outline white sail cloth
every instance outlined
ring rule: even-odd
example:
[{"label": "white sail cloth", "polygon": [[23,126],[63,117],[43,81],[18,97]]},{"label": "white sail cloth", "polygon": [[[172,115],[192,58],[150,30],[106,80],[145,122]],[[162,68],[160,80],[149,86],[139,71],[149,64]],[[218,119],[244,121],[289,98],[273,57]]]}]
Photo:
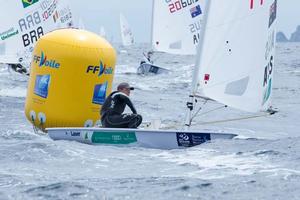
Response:
[{"label": "white sail cloth", "polygon": [[[1,57],[14,58],[14,60],[30,60],[33,47],[37,40],[43,35],[55,29],[69,27],[73,25],[72,18],[72,13],[67,0],[48,0],[40,1],[36,0],[28,1],[7,1],[1,0],[1,8],[0,29],[0,46],[4,48],[0,51]],[[6,62],[7,60],[3,59],[2,62]]]},{"label": "white sail cloth", "polygon": [[120,23],[121,37],[123,46],[129,46],[133,44],[134,44],[134,37],[129,25],[129,24],[123,14],[120,14]]},{"label": "white sail cloth", "polygon": [[196,54],[196,48],[199,41],[200,35],[200,31],[202,27],[202,23],[203,15],[205,9],[204,0],[183,0],[179,1],[175,0],[153,0],[152,27],[152,37],[151,41],[153,50],[165,52],[173,54],[190,55]]},{"label": "white sail cloth", "polygon": [[277,0],[266,0],[262,1],[258,0],[243,1],[239,0],[228,0],[224,1],[210,0],[210,7],[203,37],[202,51],[198,54],[201,58],[196,65],[199,69],[199,73],[195,75],[198,79],[193,85],[201,85],[195,92],[199,92],[205,96],[220,102],[224,104],[244,111],[255,112],[265,110],[269,108],[273,78],[275,49],[275,26],[277,14]]}]

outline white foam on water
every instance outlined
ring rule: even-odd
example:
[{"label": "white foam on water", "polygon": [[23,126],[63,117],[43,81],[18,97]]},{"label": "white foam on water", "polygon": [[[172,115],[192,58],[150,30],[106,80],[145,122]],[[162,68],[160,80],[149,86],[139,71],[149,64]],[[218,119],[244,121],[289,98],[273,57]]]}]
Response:
[{"label": "white foam on water", "polygon": [[290,179],[288,178],[295,175],[298,176],[300,176],[300,171],[298,170],[291,169],[287,168],[276,168],[274,169],[269,169],[261,170],[261,172],[271,174],[268,176],[273,177],[278,176],[282,177],[286,180]]},{"label": "white foam on water", "polygon": [[19,87],[15,87],[13,88],[4,88],[0,89],[0,96],[7,97],[17,97],[21,98],[26,97],[27,89],[25,88]]},{"label": "white foam on water", "polygon": [[220,152],[214,150],[204,149],[195,149],[191,150],[187,150],[182,152],[177,151],[165,152],[153,156],[157,158],[158,157],[167,161],[175,164],[181,166],[192,166],[196,167],[196,170],[181,171],[181,175],[184,177],[198,178],[205,179],[219,179],[224,178],[235,175],[243,175],[241,176],[251,175],[264,170],[271,170],[276,167],[268,162],[268,161],[250,154],[239,155],[235,154],[224,154]]}]

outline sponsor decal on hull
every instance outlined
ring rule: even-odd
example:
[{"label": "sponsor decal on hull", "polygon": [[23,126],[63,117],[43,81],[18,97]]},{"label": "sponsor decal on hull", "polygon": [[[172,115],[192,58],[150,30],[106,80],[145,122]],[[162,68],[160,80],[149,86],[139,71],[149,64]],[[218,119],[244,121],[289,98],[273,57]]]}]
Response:
[{"label": "sponsor decal on hull", "polygon": [[132,143],[137,142],[135,132],[113,132],[100,132],[94,131],[91,139],[92,143],[111,144],[128,144]]},{"label": "sponsor decal on hull", "polygon": [[209,133],[190,133],[178,132],[177,134],[176,132],[177,142],[179,147],[190,147],[198,145],[211,140],[211,137]]}]

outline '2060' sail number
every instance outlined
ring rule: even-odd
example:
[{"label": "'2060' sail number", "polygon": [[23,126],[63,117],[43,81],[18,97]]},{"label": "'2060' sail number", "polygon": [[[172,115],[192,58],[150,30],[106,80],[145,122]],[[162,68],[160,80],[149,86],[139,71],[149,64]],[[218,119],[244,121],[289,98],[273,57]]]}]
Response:
[{"label": "'2060' sail number", "polygon": [[197,0],[178,0],[173,3],[174,2],[170,2],[173,0],[165,0],[166,3],[169,3],[169,9],[170,13],[173,13],[180,10],[197,2],[199,1]]}]

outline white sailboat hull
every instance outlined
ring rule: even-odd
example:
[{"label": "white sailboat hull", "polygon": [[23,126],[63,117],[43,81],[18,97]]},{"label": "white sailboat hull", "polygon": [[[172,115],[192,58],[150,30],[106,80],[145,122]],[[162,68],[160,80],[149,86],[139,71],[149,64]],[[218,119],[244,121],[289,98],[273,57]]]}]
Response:
[{"label": "white sailboat hull", "polygon": [[169,70],[152,64],[148,63],[144,63],[142,64],[138,67],[137,72],[139,74],[147,74],[151,73],[156,74],[166,73],[170,71]]},{"label": "white sailboat hull", "polygon": [[127,129],[105,128],[48,128],[47,131],[50,138],[54,140],[67,140],[90,144],[99,144],[122,145],[126,145],[135,144],[138,146],[150,148],[168,149],[172,149],[190,147],[194,146],[199,145],[205,142],[216,139],[231,139],[235,137],[235,134],[222,133],[218,133],[207,131],[200,132],[198,131],[189,131],[167,130],[161,130]]}]

